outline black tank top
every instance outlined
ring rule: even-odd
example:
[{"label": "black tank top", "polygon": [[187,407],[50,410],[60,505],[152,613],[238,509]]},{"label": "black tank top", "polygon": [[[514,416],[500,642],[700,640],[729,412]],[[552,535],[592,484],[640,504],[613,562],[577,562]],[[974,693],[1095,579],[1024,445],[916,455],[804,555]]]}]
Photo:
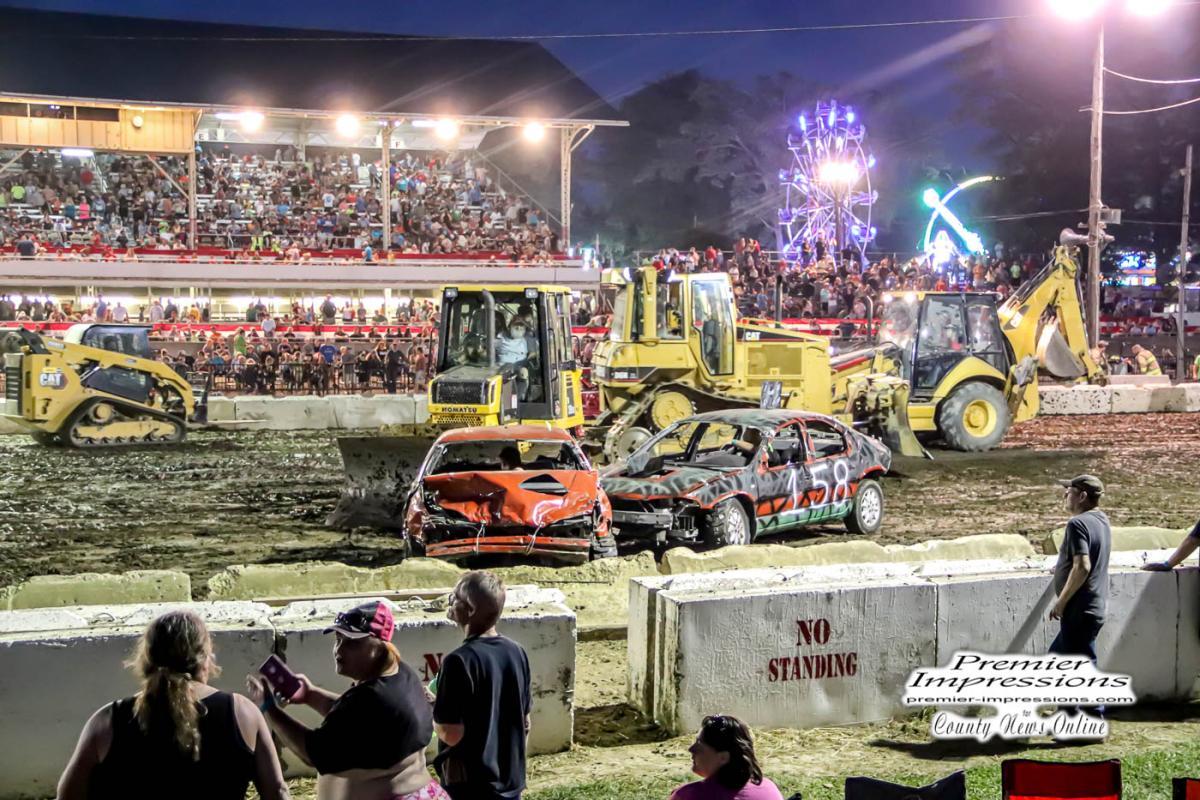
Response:
[{"label": "black tank top", "polygon": [[107,755],[94,771],[89,790],[90,798],[121,798],[125,800],[157,800],[168,797],[174,800],[244,800],[249,785],[255,774],[254,752],[246,745],[236,720],[233,694],[216,692],[199,701],[204,709],[198,723],[201,744],[199,760],[194,761],[179,749],[172,738],[144,735],[133,713],[134,699],[128,698],[111,703],[112,741]]}]

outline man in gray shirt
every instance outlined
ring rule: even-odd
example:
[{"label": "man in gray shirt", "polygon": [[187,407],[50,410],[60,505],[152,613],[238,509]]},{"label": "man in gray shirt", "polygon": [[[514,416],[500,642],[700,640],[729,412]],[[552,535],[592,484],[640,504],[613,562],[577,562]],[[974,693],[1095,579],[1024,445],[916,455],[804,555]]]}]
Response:
[{"label": "man in gray shirt", "polygon": [[1108,566],[1111,547],[1111,530],[1107,516],[1098,507],[1104,488],[1102,482],[1095,476],[1081,475],[1072,479],[1058,481],[1065,489],[1065,503],[1073,515],[1067,524],[1065,535],[1054,571],[1054,588],[1057,597],[1049,616],[1060,621],[1060,632],[1050,647],[1050,652],[1067,655],[1085,655],[1096,662],[1096,639],[1105,620],[1108,592]]}]

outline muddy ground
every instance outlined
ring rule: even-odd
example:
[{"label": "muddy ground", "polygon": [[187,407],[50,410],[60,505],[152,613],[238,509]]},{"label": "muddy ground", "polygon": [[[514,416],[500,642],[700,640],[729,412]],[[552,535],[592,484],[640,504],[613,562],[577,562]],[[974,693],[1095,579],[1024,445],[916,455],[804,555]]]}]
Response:
[{"label": "muddy ground", "polygon": [[[0,435],[0,586],[32,575],[154,568],[183,569],[201,589],[208,577],[230,564],[332,560],[370,567],[393,563],[402,557],[397,541],[387,535],[357,532],[352,536],[326,529],[322,522],[339,494],[342,478],[334,434],[327,432],[201,432],[177,448],[114,450],[100,453],[41,448],[25,437]],[[1086,471],[1100,475],[1110,487],[1105,503],[1114,524],[1177,526],[1191,525],[1200,510],[1200,413],[1042,418],[1016,427],[1002,450],[977,455],[934,450],[934,461],[899,459],[885,486],[887,505],[882,543],[907,543],[979,533],[1022,533],[1037,543],[1064,518],[1052,478]],[[846,537],[839,527],[820,527],[774,539],[799,546]]]}]

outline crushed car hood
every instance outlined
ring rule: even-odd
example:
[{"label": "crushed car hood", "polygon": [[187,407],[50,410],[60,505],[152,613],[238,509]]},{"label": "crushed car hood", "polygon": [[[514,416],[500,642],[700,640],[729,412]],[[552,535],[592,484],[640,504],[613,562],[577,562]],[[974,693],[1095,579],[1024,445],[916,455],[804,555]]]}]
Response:
[{"label": "crushed car hood", "polygon": [[727,473],[723,471],[686,467],[673,468],[660,475],[645,477],[615,476],[603,478],[602,485],[605,491],[610,495],[644,498],[675,497],[689,494],[709,483],[724,477]]},{"label": "crushed car hood", "polygon": [[[525,526],[542,527],[591,513],[597,498],[597,476],[593,473],[568,470],[534,471],[488,471],[452,473],[425,477],[423,484],[425,490],[442,510],[453,512],[469,521],[494,526]],[[430,513],[437,514],[437,509],[427,508]]]}]

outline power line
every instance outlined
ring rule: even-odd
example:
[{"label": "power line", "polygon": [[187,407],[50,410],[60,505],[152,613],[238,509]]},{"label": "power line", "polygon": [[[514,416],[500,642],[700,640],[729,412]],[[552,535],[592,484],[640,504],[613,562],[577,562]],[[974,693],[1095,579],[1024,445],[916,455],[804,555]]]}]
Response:
[{"label": "power line", "polygon": [[1200,103],[1200,97],[1198,97],[1172,104],[1154,108],[1135,110],[1103,110],[1104,115],[1135,115],[1151,113],[1173,109],[1189,105],[1196,103]]},{"label": "power line", "polygon": [[[913,20],[903,21],[747,28],[658,31],[633,31],[598,33],[535,34],[492,36],[448,35],[352,35],[336,36],[324,35],[302,36],[201,36],[73,34],[19,34],[24,38],[103,40],[110,41],[214,41],[237,42],[388,42],[482,40],[515,41],[712,36],[781,33],[821,32],[932,26],[963,25],[1012,21],[1044,17],[1045,13],[1013,15]],[[1186,0],[1177,5],[1200,5],[1200,0]]]},{"label": "power line", "polygon": [[1104,67],[1104,71],[1115,76],[1129,80],[1143,83],[1163,85],[1175,85],[1200,83],[1200,78],[1172,80],[1162,80],[1142,78],[1129,75]]}]

